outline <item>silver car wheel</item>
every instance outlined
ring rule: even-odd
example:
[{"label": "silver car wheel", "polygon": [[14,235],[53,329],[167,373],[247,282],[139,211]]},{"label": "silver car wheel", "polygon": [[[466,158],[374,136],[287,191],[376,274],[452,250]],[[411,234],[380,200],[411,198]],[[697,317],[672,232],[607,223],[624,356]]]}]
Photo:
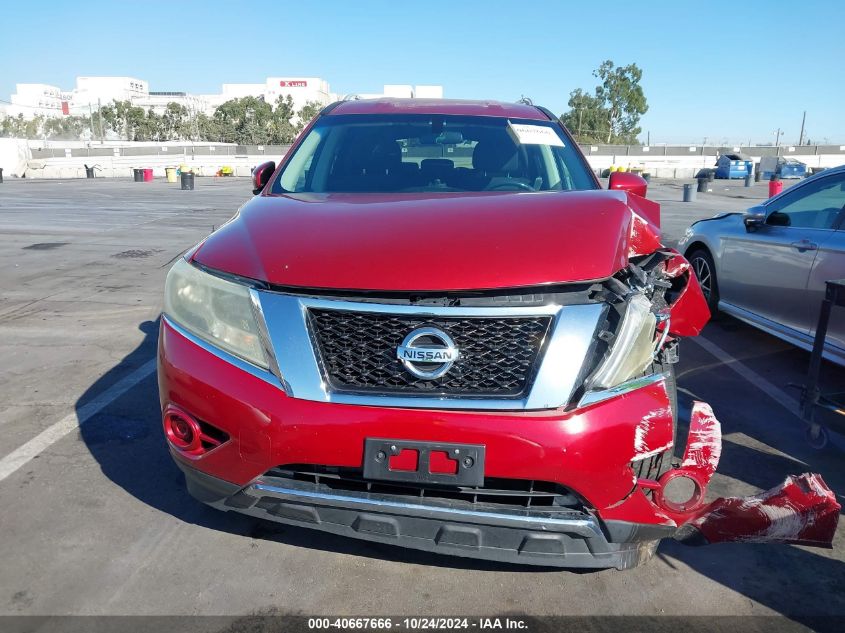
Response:
[{"label": "silver car wheel", "polygon": [[712,272],[708,263],[703,257],[695,257],[692,262],[693,269],[703,293],[706,299],[709,301],[711,297],[712,281]]}]

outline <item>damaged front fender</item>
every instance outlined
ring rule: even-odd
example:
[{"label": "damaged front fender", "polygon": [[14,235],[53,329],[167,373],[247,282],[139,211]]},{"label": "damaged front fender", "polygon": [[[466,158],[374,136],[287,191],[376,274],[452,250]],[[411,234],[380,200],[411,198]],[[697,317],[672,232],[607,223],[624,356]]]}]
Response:
[{"label": "damaged front fender", "polygon": [[672,251],[674,255],[666,262],[665,273],[672,280],[676,296],[669,306],[671,321],[670,333],[674,336],[693,336],[698,335],[707,323],[711,316],[709,308],[697,278],[692,272],[689,262],[679,253]]}]

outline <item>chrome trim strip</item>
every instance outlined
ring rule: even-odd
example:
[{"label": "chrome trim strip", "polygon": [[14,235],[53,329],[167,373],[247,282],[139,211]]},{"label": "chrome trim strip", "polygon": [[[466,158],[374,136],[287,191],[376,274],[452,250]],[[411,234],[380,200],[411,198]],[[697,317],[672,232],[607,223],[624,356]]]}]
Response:
[{"label": "chrome trim strip", "polygon": [[170,319],[164,313],[160,316],[165,323],[180,335],[199,347],[219,358],[256,377],[280,389],[285,390],[277,376],[270,372],[229,353],[215,346],[193,334]]},{"label": "chrome trim strip", "polygon": [[623,395],[631,392],[657,383],[668,378],[668,374],[662,373],[653,374],[630,380],[608,389],[603,390],[591,391],[584,394],[578,403],[577,408],[581,408]]},{"label": "chrome trim strip", "polygon": [[[279,380],[282,385],[284,385],[284,379],[280,371],[270,340],[265,318],[259,297],[254,288],[250,288],[249,293],[252,311],[258,328],[258,333],[265,355],[268,360],[270,370]],[[287,388],[284,389],[287,393]]]},{"label": "chrome trim strip", "polygon": [[[604,303],[591,304],[499,307],[468,307],[412,306],[356,302],[296,296],[276,292],[254,290],[265,316],[270,340],[288,395],[307,400],[367,406],[407,408],[514,411],[558,408],[567,404],[578,385],[581,370],[594,339],[596,330],[607,307]],[[307,321],[307,311],[311,308],[419,316],[470,317],[553,316],[548,341],[530,391],[524,399],[497,399],[438,396],[424,397],[399,395],[357,394],[333,392],[326,382]]]},{"label": "chrome trim strip", "polygon": [[573,393],[580,385],[581,372],[596,337],[596,331],[603,321],[608,307],[606,303],[564,306],[560,308],[554,321],[552,333],[533,384],[525,403],[524,409],[541,409],[558,408],[567,405]]},{"label": "chrome trim strip", "polygon": [[[537,306],[483,307],[435,306],[422,306],[383,304],[368,302],[356,302],[345,300],[324,299],[307,297],[292,297],[301,301],[304,306],[308,308],[389,314],[421,316],[466,317],[530,316],[556,315],[562,306],[554,305]],[[262,297],[276,293],[261,291]]]},{"label": "chrome trim strip", "polygon": [[553,532],[572,532],[588,537],[601,535],[600,527],[594,518],[582,519],[556,519],[543,516],[522,515],[499,512],[488,512],[458,509],[410,503],[300,490],[269,485],[259,480],[244,491],[248,493],[252,490],[286,500],[309,503],[316,505],[334,505],[355,510],[383,512],[395,512],[420,516],[433,519],[441,519],[483,524],[489,523],[526,529],[540,529]]}]

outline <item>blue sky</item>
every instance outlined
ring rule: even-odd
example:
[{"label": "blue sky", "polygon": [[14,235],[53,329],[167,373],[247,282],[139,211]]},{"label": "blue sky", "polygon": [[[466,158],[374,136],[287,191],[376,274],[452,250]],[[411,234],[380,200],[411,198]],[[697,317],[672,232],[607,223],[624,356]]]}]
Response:
[{"label": "blue sky", "polygon": [[40,82],[72,88],[77,75],[130,75],[149,81],[151,89],[218,93],[221,83],[262,82],[266,76],[320,76],[338,93],[380,91],[383,83],[442,84],[447,97],[514,100],[525,94],[558,114],[566,110],[569,93],[575,88],[593,89],[591,71],[607,58],[620,65],[635,62],[643,69],[643,86],[650,107],[641,124],[653,142],[768,142],[779,126],[784,132],[782,142],[793,143],[798,140],[802,111],[807,110],[807,134],[814,140],[845,144],[845,4],[839,0],[740,0],[555,2],[403,1],[239,2],[179,0],[43,2],[5,2],[0,18],[0,99],[8,100],[16,82]]}]

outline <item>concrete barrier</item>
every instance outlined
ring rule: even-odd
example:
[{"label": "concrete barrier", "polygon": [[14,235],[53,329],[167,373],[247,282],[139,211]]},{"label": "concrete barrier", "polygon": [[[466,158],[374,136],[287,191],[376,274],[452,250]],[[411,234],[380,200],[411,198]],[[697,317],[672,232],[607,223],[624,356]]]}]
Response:
[{"label": "concrete barrier", "polygon": [[[16,165],[25,165],[26,178],[85,178],[84,164],[98,165],[97,177],[132,177],[132,168],[152,168],[155,177],[164,177],[166,166],[188,165],[198,176],[212,176],[224,166],[232,167],[236,176],[249,177],[252,167],[268,160],[280,161],[288,148],[284,146],[219,146],[212,152],[209,147],[171,146],[166,153],[162,147],[146,144],[108,147],[72,148],[51,147],[50,149],[32,150],[27,160],[22,160],[20,140],[14,144],[6,144],[6,154],[15,156]],[[611,167],[640,168],[657,178],[691,179],[702,169],[715,168],[716,153],[721,148],[705,147],[686,147],[678,148],[652,147],[648,153],[640,146],[584,146],[588,162],[594,171],[601,173]],[[810,168],[825,168],[845,164],[845,146],[800,146],[789,152],[789,147],[742,148],[756,164],[763,155],[779,155],[800,160]],[[13,177],[16,172],[7,168],[6,173]],[[38,154],[37,158],[32,158],[32,153]],[[250,153],[234,153],[245,150]]]}]

